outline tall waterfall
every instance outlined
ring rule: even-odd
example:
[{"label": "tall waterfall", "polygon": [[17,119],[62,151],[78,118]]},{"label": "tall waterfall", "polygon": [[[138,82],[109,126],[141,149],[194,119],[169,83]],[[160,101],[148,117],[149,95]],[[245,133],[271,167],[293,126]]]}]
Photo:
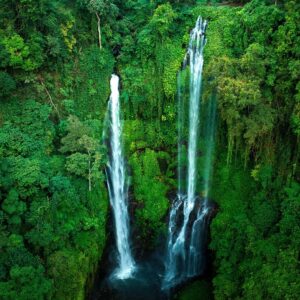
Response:
[{"label": "tall waterfall", "polygon": [[[205,33],[207,22],[199,17],[194,28],[191,32],[189,46],[183,65],[183,72],[189,72],[189,77],[188,122],[188,134],[187,167],[184,167],[182,162],[185,136],[185,115],[184,92],[181,87],[181,76],[180,71],[178,77],[178,193],[176,198],[171,207],[168,232],[166,267],[165,274],[163,279],[162,288],[167,289],[191,277],[201,274],[204,267],[204,261],[203,257],[205,236],[207,229],[208,216],[209,216],[211,209],[208,199],[209,193],[209,183],[212,171],[212,156],[214,145],[214,133],[216,104],[214,96],[208,103],[201,103],[202,72],[204,63],[203,52],[206,42]],[[198,174],[201,176],[202,183],[200,191],[197,185]],[[199,135],[201,142],[201,151],[199,151]],[[201,170],[198,172],[198,163],[201,164]],[[197,192],[201,192],[201,197],[197,196]],[[200,162],[196,158],[201,155]],[[187,169],[187,174],[183,174],[185,169]],[[186,181],[183,179],[186,175]]]},{"label": "tall waterfall", "polygon": [[110,121],[110,146],[111,150],[110,161],[108,167],[109,178],[108,183],[109,188],[110,202],[113,210],[115,229],[115,235],[118,254],[118,266],[112,276],[121,279],[125,279],[131,277],[135,269],[135,264],[131,252],[129,240],[129,223],[127,203],[128,201],[128,195],[127,191],[128,187],[125,176],[125,169],[121,138],[122,128],[120,120],[119,86],[119,77],[115,75],[112,75],[110,83],[111,89],[111,94],[109,103]]}]

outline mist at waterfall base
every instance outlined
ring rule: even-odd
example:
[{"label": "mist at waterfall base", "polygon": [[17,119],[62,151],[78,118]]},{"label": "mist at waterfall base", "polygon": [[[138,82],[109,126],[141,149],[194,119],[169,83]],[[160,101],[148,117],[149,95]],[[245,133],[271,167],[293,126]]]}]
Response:
[{"label": "mist at waterfall base", "polygon": [[[142,253],[141,255],[135,256],[136,266],[134,276],[125,280],[114,279],[112,280],[110,276],[114,270],[116,253],[115,244],[113,233],[113,221],[111,217],[108,226],[108,231],[111,232],[107,241],[107,245],[94,280],[94,285],[88,298],[90,300],[164,300],[168,300],[172,299],[185,287],[185,283],[181,284],[169,290],[162,290],[161,286],[164,273],[165,255],[165,236],[161,236],[157,244],[158,245],[152,252],[145,252],[141,249],[144,245],[138,245],[133,241],[134,246],[132,250],[133,254]],[[212,288],[210,282],[212,277],[211,270],[211,266],[209,265],[206,272],[200,277],[196,277],[206,284],[201,289],[201,294],[211,295],[203,299],[207,300],[212,299]],[[139,230],[132,225],[132,237]],[[195,279],[191,279],[188,283],[192,283]]]},{"label": "mist at waterfall base", "polygon": [[[95,285],[89,299],[122,299],[126,300],[143,299],[169,299],[187,282],[192,281],[204,274],[207,266],[207,244],[209,224],[214,205],[209,201],[209,190],[212,173],[212,160],[214,143],[216,100],[213,96],[207,102],[201,101],[202,74],[203,62],[203,50],[206,42],[204,34],[207,24],[199,17],[194,28],[191,33],[189,46],[182,70],[178,75],[178,195],[173,197],[172,205],[170,210],[168,234],[166,247],[166,237],[162,237],[158,247],[151,253],[141,255],[134,260],[135,254],[140,254],[142,246],[136,243],[131,255],[130,229],[130,223],[129,216],[134,214],[129,206],[127,186],[125,175],[125,162],[122,151],[119,96],[117,76],[113,75],[111,84],[112,94],[110,99],[109,110],[111,114],[110,133],[110,164],[108,170],[108,185],[112,210],[112,219],[107,232],[115,232],[114,236],[110,235],[107,245],[99,270],[98,276],[95,280]],[[131,230],[134,234],[135,229],[133,224]]]},{"label": "mist at waterfall base", "polygon": [[[104,252],[94,281],[94,285],[88,298],[90,300],[165,300],[176,299],[176,295],[185,287],[186,283],[181,284],[169,290],[162,290],[161,286],[164,273],[165,255],[165,235],[160,237],[157,246],[154,250],[145,252],[142,245],[137,244],[134,240],[132,250],[136,263],[135,275],[125,280],[110,277],[115,268],[116,248],[113,234],[114,226],[112,216],[107,229],[110,234],[108,238],[106,248]],[[212,276],[211,272],[212,270],[211,266],[209,265],[203,275],[197,278],[203,282],[205,286],[201,286],[201,294],[208,295],[205,300],[213,299],[212,292],[212,287],[210,283]],[[133,240],[135,235],[139,230],[132,225],[131,227]],[[191,279],[188,283],[193,283],[195,279]],[[132,211],[129,208],[130,216]]]},{"label": "mist at waterfall base", "polygon": [[[161,280],[164,270],[163,256],[164,250],[164,241],[160,242],[161,247],[156,249],[150,253],[148,252],[136,258],[136,267],[134,275],[126,280],[122,280],[115,278],[111,279],[110,275],[113,270],[115,255],[115,248],[112,236],[107,243],[108,245],[106,249],[101,263],[99,267],[99,271],[94,281],[95,282],[94,287],[90,296],[88,299],[95,300],[105,299],[110,300],[114,299],[119,300],[151,300],[155,299],[162,300],[166,300],[170,297],[161,290]],[[137,253],[141,252],[140,249],[133,248],[133,253]],[[134,235],[135,228],[132,228]]]}]

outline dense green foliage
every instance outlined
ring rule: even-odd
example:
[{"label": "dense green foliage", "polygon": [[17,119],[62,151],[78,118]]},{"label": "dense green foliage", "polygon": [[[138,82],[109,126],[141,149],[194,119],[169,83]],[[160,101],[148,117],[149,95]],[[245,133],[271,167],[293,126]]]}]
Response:
[{"label": "dense green foliage", "polygon": [[[292,0],[281,9],[275,6],[268,6],[258,1],[253,1],[235,13],[222,11],[221,16],[213,15],[209,28],[214,42],[207,47],[207,55],[206,76],[214,79],[209,83],[212,88],[217,88],[220,121],[218,150],[212,195],[219,205],[219,211],[212,225],[212,238],[211,247],[215,254],[216,277],[213,279],[216,299],[297,299],[300,291],[299,276],[299,254],[300,244],[299,207],[300,203],[299,184],[299,134],[297,125],[298,111],[298,96],[300,51],[299,44],[299,24],[300,6]],[[227,154],[222,152],[223,145],[227,143]]]},{"label": "dense green foliage", "polygon": [[[114,69],[121,77],[121,105],[123,117],[124,145],[130,178],[130,197],[132,201],[135,242],[153,247],[158,236],[164,233],[170,195],[176,190],[177,126],[176,75],[181,65],[189,38],[189,33],[199,13],[209,20],[204,70],[204,99],[209,101],[212,90],[217,92],[219,122],[217,131],[212,198],[218,203],[218,212],[212,223],[210,247],[213,251],[215,272],[213,282],[215,299],[297,299],[299,294],[300,204],[299,138],[300,132],[300,8],[297,1],[228,1],[100,0],[36,0],[2,0],[0,11],[0,297],[5,300],[50,299],[84,299],[105,245],[108,200],[104,172],[107,155],[101,139],[109,90],[109,78]],[[195,294],[202,293],[197,283],[178,295],[180,299],[196,299]]]},{"label": "dense green foliage", "polygon": [[[5,111],[12,114],[3,124],[0,131],[1,149],[1,223],[1,273],[0,294],[2,299],[34,299],[51,298],[66,299],[83,298],[84,288],[87,276],[95,266],[105,243],[104,225],[107,208],[106,192],[100,180],[92,182],[93,190],[88,193],[88,185],[78,176],[74,177],[69,161],[69,157],[65,157],[55,150],[55,138],[58,134],[56,126],[49,118],[51,107],[29,99],[22,104],[22,111],[17,103],[7,105]],[[70,133],[62,138],[63,150],[68,152],[66,141]],[[83,132],[81,139],[85,138]],[[84,173],[85,168],[80,172]]]},{"label": "dense green foliage", "polygon": [[1,257],[0,268],[0,299],[84,299],[89,278],[95,271],[106,241],[105,229],[107,210],[107,195],[102,172],[104,165],[105,153],[99,139],[102,131],[102,121],[109,92],[108,79],[112,71],[114,60],[110,50],[103,50],[101,57],[93,33],[93,25],[89,16],[79,18],[81,12],[79,7],[74,8],[66,1],[2,1],[1,6],[0,52],[1,70],[0,77],[1,119],[0,138],[0,201],[1,205],[0,220],[1,231],[0,246]]},{"label": "dense green foliage", "polygon": [[208,300],[213,299],[212,289],[209,283],[205,281],[201,280],[197,280],[180,291],[178,297],[175,296],[174,299],[185,300],[192,300],[190,299],[197,300]]},{"label": "dense green foliage", "polygon": [[134,195],[139,207],[137,208],[136,213],[138,226],[140,227],[140,234],[144,237],[145,241],[149,242],[149,229],[156,231],[162,226],[161,220],[165,216],[168,205],[168,201],[166,197],[167,186],[164,183],[164,178],[161,173],[158,161],[160,158],[164,159],[165,153],[163,152],[156,152],[152,150],[146,149],[144,153],[140,154],[136,153],[131,157],[131,165],[134,171],[133,178]]}]

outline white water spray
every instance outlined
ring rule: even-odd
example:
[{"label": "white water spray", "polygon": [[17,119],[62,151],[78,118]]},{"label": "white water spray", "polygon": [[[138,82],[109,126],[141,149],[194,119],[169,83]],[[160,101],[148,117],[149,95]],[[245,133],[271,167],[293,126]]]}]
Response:
[{"label": "white water spray", "polygon": [[118,267],[113,273],[113,277],[121,279],[131,278],[135,270],[135,263],[132,257],[129,240],[129,234],[128,201],[127,185],[125,175],[125,167],[123,155],[121,138],[122,130],[120,119],[119,87],[119,77],[115,75],[112,75],[110,83],[111,89],[111,94],[109,103],[110,119],[110,129],[111,133],[110,140],[111,153],[110,160],[108,167],[109,177],[108,183],[109,189],[110,201],[113,211],[115,227],[115,233],[118,256]]},{"label": "white water spray", "polygon": [[181,282],[186,279],[200,274],[203,267],[202,257],[204,237],[207,225],[207,216],[210,212],[210,208],[207,201],[211,171],[215,116],[215,101],[210,104],[206,112],[206,119],[207,125],[204,131],[204,136],[206,140],[205,147],[205,163],[202,172],[204,182],[203,193],[204,200],[202,203],[196,195],[197,173],[197,160],[198,140],[200,124],[200,108],[203,62],[204,64],[203,52],[206,42],[205,33],[207,22],[198,17],[195,28],[191,31],[189,47],[184,63],[183,68],[189,63],[190,80],[189,99],[189,126],[188,147],[187,160],[188,158],[187,177],[187,187],[184,189],[183,175],[181,162],[182,156],[182,149],[184,118],[184,108],[179,79],[178,84],[178,133],[179,137],[178,152],[179,167],[178,168],[178,195],[171,208],[170,214],[167,250],[166,270],[162,285],[162,289],[167,289]]}]

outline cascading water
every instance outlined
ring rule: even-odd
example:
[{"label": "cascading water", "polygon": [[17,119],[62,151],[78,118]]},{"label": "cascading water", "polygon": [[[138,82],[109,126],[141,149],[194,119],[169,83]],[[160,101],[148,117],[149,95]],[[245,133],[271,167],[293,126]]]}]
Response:
[{"label": "cascading water", "polygon": [[120,279],[125,279],[131,277],[135,270],[135,263],[131,253],[129,238],[129,223],[127,203],[128,201],[127,185],[125,175],[125,168],[122,147],[121,138],[122,128],[120,120],[119,88],[119,77],[115,75],[112,75],[110,83],[111,89],[111,94],[109,103],[110,121],[110,142],[111,152],[110,161],[108,167],[109,178],[108,183],[109,189],[110,201],[113,211],[115,227],[115,233],[118,255],[118,267],[113,273],[113,277]]},{"label": "cascading water", "polygon": [[[212,156],[214,145],[214,130],[216,105],[213,97],[202,113],[201,94],[202,73],[204,60],[203,57],[203,52],[206,42],[205,33],[207,22],[198,17],[195,28],[191,32],[188,51],[183,64],[183,70],[187,70],[187,63],[189,66],[189,116],[187,160],[188,162],[186,180],[185,185],[182,162],[184,134],[184,101],[181,88],[181,83],[180,72],[178,76],[178,133],[179,137],[178,148],[178,192],[177,197],[172,205],[170,213],[167,248],[166,269],[162,284],[162,289],[167,289],[191,277],[201,274],[204,266],[203,257],[204,242],[208,219],[211,209],[208,200],[209,184],[212,168]],[[197,187],[197,164],[198,138],[199,134],[203,140],[203,153],[204,163],[201,173],[203,182],[202,199],[196,195]],[[203,124],[204,120],[206,126],[202,126],[199,122]]]},{"label": "cascading water", "polygon": [[204,160],[203,166],[201,173],[203,182],[202,189],[202,202],[197,209],[197,214],[192,226],[189,249],[189,253],[187,269],[187,277],[193,277],[202,273],[204,268],[203,253],[205,249],[205,244],[208,224],[210,212],[212,207],[208,201],[210,182],[212,175],[212,156],[214,148],[215,121],[216,115],[216,100],[214,94],[203,111],[201,118],[204,124],[203,131],[200,136],[203,143],[202,147],[203,153],[202,155]]}]

